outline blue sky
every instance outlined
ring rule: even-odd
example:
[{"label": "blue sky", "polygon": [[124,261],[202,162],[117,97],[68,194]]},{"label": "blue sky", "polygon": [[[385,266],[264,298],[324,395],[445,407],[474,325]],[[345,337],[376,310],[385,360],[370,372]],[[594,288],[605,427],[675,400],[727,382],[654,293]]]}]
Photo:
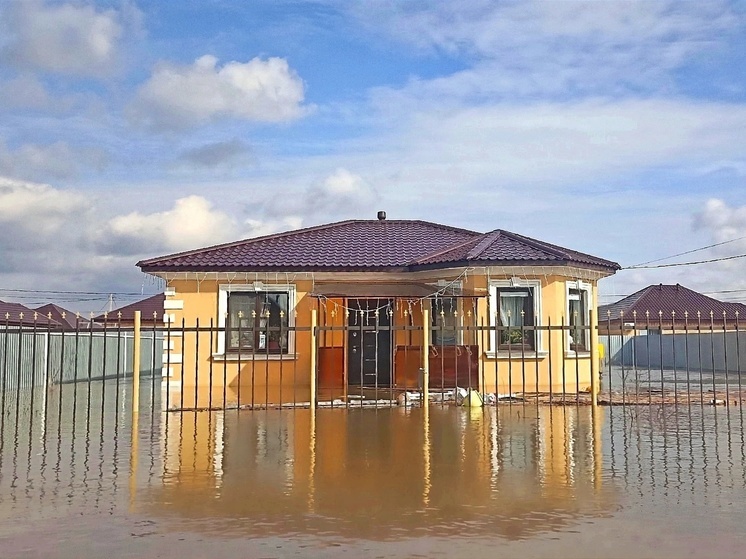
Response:
[{"label": "blue sky", "polygon": [[[350,218],[373,218],[381,208],[392,218],[424,219],[483,231],[502,228],[631,265],[746,236],[746,4],[739,2],[497,2],[299,1],[32,1],[0,2],[0,290],[0,298],[38,304],[52,297],[7,290],[18,289],[135,293],[158,288],[133,265],[141,258],[291,228]],[[648,284],[676,282],[721,298],[746,300],[746,258],[695,266],[623,271],[601,283],[602,301],[608,302]],[[746,241],[739,240],[669,261],[712,259],[746,253]],[[106,300],[72,295],[56,299],[72,308],[97,310]]]}]

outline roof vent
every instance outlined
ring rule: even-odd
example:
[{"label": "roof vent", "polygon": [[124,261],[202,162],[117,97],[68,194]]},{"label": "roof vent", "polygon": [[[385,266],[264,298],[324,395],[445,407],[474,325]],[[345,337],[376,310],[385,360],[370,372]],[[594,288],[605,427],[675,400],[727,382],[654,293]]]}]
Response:
[{"label": "roof vent", "polygon": [[377,215],[377,219],[380,221],[382,221],[386,220],[386,212],[384,211],[378,211]]}]

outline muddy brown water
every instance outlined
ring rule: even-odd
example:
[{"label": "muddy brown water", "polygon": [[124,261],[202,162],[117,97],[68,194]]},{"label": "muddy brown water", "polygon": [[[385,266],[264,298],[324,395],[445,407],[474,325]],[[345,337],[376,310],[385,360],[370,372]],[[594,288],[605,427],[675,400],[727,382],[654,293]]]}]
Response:
[{"label": "muddy brown water", "polygon": [[428,408],[284,410],[177,413],[140,413],[134,426],[123,397],[118,409],[93,405],[61,413],[20,412],[17,422],[14,408],[4,414],[0,444],[0,557],[88,558],[109,557],[205,558],[210,557],[628,557],[746,557],[746,470],[742,408],[661,407],[599,408],[595,415],[589,406],[542,406],[515,404],[479,409],[433,406]]}]

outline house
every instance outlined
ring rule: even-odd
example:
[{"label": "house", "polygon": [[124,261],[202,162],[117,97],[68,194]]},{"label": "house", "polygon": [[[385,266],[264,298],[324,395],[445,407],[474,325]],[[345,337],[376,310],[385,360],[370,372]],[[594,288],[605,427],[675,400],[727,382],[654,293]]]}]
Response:
[{"label": "house", "polygon": [[63,308],[53,303],[48,303],[35,309],[37,313],[50,319],[60,325],[63,330],[73,331],[78,329],[83,330],[91,327],[91,321],[85,318],[81,315]]},{"label": "house", "polygon": [[[225,384],[236,386],[310,384],[312,309],[318,316],[318,381],[320,387],[415,387],[420,381],[418,376],[423,352],[428,351],[431,387],[472,386],[488,391],[588,389],[590,384],[593,325],[589,324],[590,311],[596,308],[597,281],[616,272],[617,263],[499,229],[484,233],[418,220],[387,220],[383,211],[376,220],[350,220],[249,239],[140,261],[141,270],[166,282],[164,319],[175,339],[168,341],[167,372],[182,385]],[[193,337],[178,331],[181,323],[213,327]],[[429,348],[422,348],[425,326],[431,333]],[[424,310],[430,312],[431,324],[423,325]],[[566,378],[559,372],[572,369]],[[182,363],[189,374],[181,375]]]},{"label": "house", "polygon": [[141,315],[141,328],[153,328],[154,326],[161,327],[162,325],[161,319],[163,314],[165,297],[163,293],[159,293],[141,300],[131,303],[95,317],[92,320],[99,326],[106,324],[110,328],[132,328],[134,325],[134,319],[135,311],[140,311]]},{"label": "house", "polygon": [[0,301],[0,325],[17,326],[21,325],[27,328],[40,327],[48,328],[51,327],[60,327],[59,323],[53,319],[49,319],[46,313],[41,312],[39,309],[35,310],[18,303],[13,303]]},{"label": "house", "polygon": [[746,304],[720,301],[679,285],[659,284],[648,286],[612,304],[599,306],[599,341],[604,347],[608,362],[613,365],[650,368],[720,371],[746,369],[746,355],[739,349],[746,346]]},{"label": "house", "polygon": [[741,303],[723,302],[679,285],[660,284],[648,286],[612,304],[599,306],[599,334],[616,334],[631,333],[635,330],[655,331],[692,330],[713,325],[718,328],[725,326],[728,330],[735,328],[737,323],[746,320],[746,305]]}]

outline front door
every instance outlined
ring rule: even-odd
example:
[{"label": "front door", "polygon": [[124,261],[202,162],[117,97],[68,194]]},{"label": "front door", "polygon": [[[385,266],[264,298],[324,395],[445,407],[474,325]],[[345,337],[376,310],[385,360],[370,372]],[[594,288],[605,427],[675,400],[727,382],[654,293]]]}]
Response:
[{"label": "front door", "polygon": [[391,345],[392,333],[390,329],[391,322],[389,313],[390,301],[385,299],[352,299],[347,301],[349,309],[348,326],[348,385],[353,386],[382,386],[387,387],[391,385]]}]

